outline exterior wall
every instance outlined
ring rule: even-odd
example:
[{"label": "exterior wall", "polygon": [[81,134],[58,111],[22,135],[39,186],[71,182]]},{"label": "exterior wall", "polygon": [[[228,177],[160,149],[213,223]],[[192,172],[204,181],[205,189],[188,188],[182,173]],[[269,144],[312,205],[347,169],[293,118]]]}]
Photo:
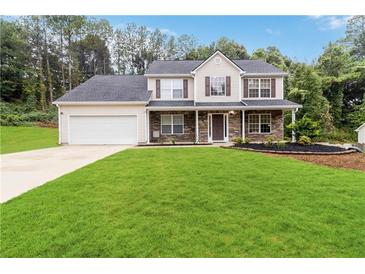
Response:
[{"label": "exterior wall", "polygon": [[363,126],[363,127],[359,129],[358,134],[358,143],[361,144],[365,144],[365,126]]},{"label": "exterior wall", "polygon": [[[157,111],[151,111],[149,115],[150,115],[150,142],[155,143],[171,143],[172,140],[175,140],[177,142],[195,142],[195,111],[187,111],[183,112],[179,111],[165,111],[161,112]],[[184,114],[184,134],[161,134],[161,116],[166,114]],[[158,130],[159,134],[159,138],[153,138],[153,132]]]},{"label": "exterior wall", "polygon": [[150,77],[149,76],[147,86],[149,88],[147,89],[152,91],[151,98],[151,100],[161,100],[156,98],[156,80],[158,79],[162,80],[163,79],[187,79],[188,81],[188,98],[177,99],[180,100],[194,100],[194,79],[192,78],[184,77],[186,78],[170,77],[160,78],[154,77]]},{"label": "exterior wall", "polygon": [[68,119],[70,114],[79,115],[77,114],[92,115],[137,115],[138,131],[138,142],[146,142],[145,129],[145,109],[144,105],[129,106],[125,105],[113,105],[108,104],[104,105],[63,105],[59,106],[60,120],[60,142],[63,144],[67,144],[69,135],[68,130]]},{"label": "exterior wall", "polygon": [[[229,62],[222,55],[218,54],[216,56],[220,56],[222,61],[219,65],[214,62],[215,57],[211,59],[200,68],[197,71],[195,75],[196,86],[196,102],[235,102],[240,101],[241,97],[241,92],[240,94],[241,86],[241,79],[239,69]],[[205,76],[220,76],[224,77],[229,76],[231,77],[231,96],[205,96]]]},{"label": "exterior wall", "polygon": [[271,98],[250,98],[244,97],[243,89],[244,87],[244,79],[248,79],[253,78],[257,79],[261,78],[265,78],[276,79],[276,86],[275,84],[276,90],[276,97],[271,99],[283,99],[284,97],[284,78],[282,77],[269,77],[271,76],[265,77],[257,77],[251,76],[253,77],[249,77],[243,78],[241,80],[241,98],[246,100],[247,99],[269,99]]},{"label": "exterior wall", "polygon": [[[283,111],[281,110],[272,110],[270,111],[245,111],[245,137],[250,139],[251,142],[262,142],[267,136],[271,136],[281,140],[284,138],[284,122]],[[248,132],[248,115],[255,113],[271,113],[271,133],[269,134],[253,134]]]},{"label": "exterior wall", "polygon": [[[229,114],[228,117],[228,142],[232,142],[235,137],[240,137],[242,136],[241,119],[241,112],[239,111],[234,111],[234,114]],[[228,113],[228,111],[199,111],[199,142],[203,143],[208,142],[208,113]]]}]

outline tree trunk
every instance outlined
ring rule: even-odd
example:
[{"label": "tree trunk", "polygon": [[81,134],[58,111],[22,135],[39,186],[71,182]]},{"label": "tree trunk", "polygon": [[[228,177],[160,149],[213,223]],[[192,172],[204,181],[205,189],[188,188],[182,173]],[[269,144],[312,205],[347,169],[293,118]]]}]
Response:
[{"label": "tree trunk", "polygon": [[72,88],[72,68],[71,63],[72,59],[71,54],[71,36],[69,33],[68,40],[68,55],[69,59],[68,70],[69,86],[69,92]]},{"label": "tree trunk", "polygon": [[40,47],[39,49],[38,47],[38,51],[39,69],[39,86],[40,98],[40,102],[41,110],[44,111],[45,111],[46,101],[46,87],[44,83],[43,64],[43,60]]},{"label": "tree trunk", "polygon": [[53,87],[52,74],[50,68],[48,52],[48,48],[47,33],[47,28],[48,27],[44,26],[44,52],[46,60],[47,76],[48,85],[49,99],[51,105],[53,101]]},{"label": "tree trunk", "polygon": [[63,95],[66,91],[65,80],[65,72],[64,63],[63,46],[63,31],[61,28],[60,39],[60,43],[61,59],[61,64],[62,80],[62,88],[63,90],[62,89]]}]

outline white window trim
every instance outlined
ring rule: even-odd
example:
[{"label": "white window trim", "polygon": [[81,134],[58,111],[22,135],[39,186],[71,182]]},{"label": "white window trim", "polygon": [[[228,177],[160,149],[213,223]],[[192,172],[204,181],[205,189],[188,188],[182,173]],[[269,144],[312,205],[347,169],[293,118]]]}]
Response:
[{"label": "white window trim", "polygon": [[[225,97],[226,95],[227,90],[226,89],[226,77],[224,76],[210,76],[210,97]],[[224,95],[212,95],[212,78],[224,78]]]},{"label": "white window trim", "polygon": [[[274,98],[271,95],[271,78],[248,78],[248,82],[250,80],[258,80],[259,84],[259,92],[258,97],[254,97],[250,96],[250,88],[248,83],[248,98],[252,98],[256,99],[261,98],[265,99]],[[268,80],[270,81],[269,90],[270,90],[269,93],[270,96],[268,97],[262,97],[261,94],[261,80]]]},{"label": "white window trim", "polygon": [[[184,126],[185,128],[184,119],[184,114],[162,114],[160,120],[160,129],[161,135],[183,135],[184,133]],[[162,117],[165,116],[169,116],[171,120],[171,133],[163,133],[162,130]],[[182,133],[174,133],[173,128],[174,125],[173,120],[173,116],[181,116],[182,118]]]},{"label": "white window trim", "polygon": [[[185,79],[179,79],[176,78],[172,79],[160,79],[160,96],[159,100],[183,100],[188,98],[184,98],[184,84],[183,80]],[[173,98],[173,82],[176,81],[181,81],[182,91],[182,97],[180,98]],[[170,98],[162,98],[162,89],[163,91],[162,85],[162,81],[170,81]]]},{"label": "white window trim", "polygon": [[[272,117],[271,113],[250,113],[252,114],[248,114],[248,125],[247,123],[248,129],[248,134],[264,134],[264,135],[268,134],[272,134]],[[261,132],[261,115],[269,115],[270,117],[270,132]],[[259,132],[250,132],[250,116],[254,116],[252,115],[258,115],[259,117]]]}]

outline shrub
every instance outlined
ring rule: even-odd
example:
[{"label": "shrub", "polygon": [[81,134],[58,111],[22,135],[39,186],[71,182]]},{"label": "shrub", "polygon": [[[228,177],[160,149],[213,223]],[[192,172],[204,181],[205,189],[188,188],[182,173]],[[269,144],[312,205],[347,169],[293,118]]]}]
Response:
[{"label": "shrub", "polygon": [[298,140],[301,136],[306,136],[310,138],[314,138],[319,136],[320,134],[320,128],[319,123],[314,121],[308,117],[304,116],[303,118],[298,120],[294,123],[288,124],[287,128],[294,131]]},{"label": "shrub", "polygon": [[0,124],[3,126],[17,126],[21,125],[24,121],[20,115],[14,114],[1,114],[0,117]]},{"label": "shrub", "polygon": [[319,138],[317,139],[320,141],[332,142],[336,143],[340,142],[341,143],[349,143],[356,142],[356,132],[353,130],[349,128],[350,129],[335,129],[325,134]]},{"label": "shrub", "polygon": [[242,144],[243,143],[243,139],[240,137],[235,137],[234,139],[233,137],[233,142],[237,145]]},{"label": "shrub", "polygon": [[287,144],[286,143],[284,140],[280,140],[282,141],[278,141],[276,144],[277,148],[282,149],[280,148],[285,148]]},{"label": "shrub", "polygon": [[271,136],[266,136],[264,139],[264,145],[266,146],[270,146],[270,147],[274,144],[275,140],[275,137]]},{"label": "shrub", "polygon": [[171,141],[174,146],[176,143],[176,139],[174,138],[172,138]]},{"label": "shrub", "polygon": [[312,143],[312,141],[310,137],[304,135],[300,137],[298,143],[302,145],[308,145]]},{"label": "shrub", "polygon": [[244,140],[243,138],[243,143],[245,144],[249,144],[251,140],[249,138],[245,138]]}]

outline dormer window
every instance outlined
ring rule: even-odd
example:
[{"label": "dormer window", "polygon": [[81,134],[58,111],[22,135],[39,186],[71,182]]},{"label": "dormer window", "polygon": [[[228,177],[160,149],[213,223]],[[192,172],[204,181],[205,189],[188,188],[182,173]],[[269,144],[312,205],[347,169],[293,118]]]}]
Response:
[{"label": "dormer window", "polygon": [[161,99],[164,100],[180,99],[183,98],[183,80],[181,79],[162,79],[161,82]]},{"label": "dormer window", "polygon": [[210,77],[210,78],[211,96],[225,96],[226,86],[226,81],[225,83],[226,77]]}]

